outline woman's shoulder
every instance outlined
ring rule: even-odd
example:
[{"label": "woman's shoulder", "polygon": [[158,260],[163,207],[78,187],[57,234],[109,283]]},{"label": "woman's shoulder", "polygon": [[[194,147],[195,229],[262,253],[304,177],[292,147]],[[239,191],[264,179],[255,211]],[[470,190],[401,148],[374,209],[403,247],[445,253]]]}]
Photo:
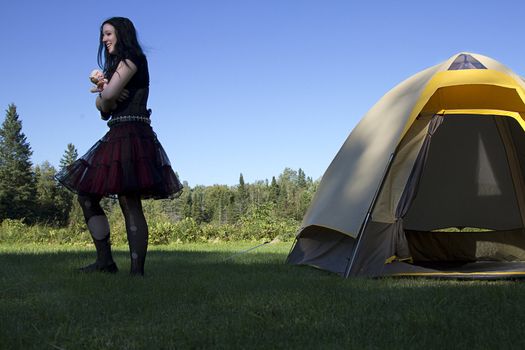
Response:
[{"label": "woman's shoulder", "polygon": [[132,86],[141,87],[145,87],[149,86],[149,76],[147,60],[146,56],[143,54],[141,55],[130,55],[127,59],[131,61],[137,67],[137,71],[132,79],[129,84]]},{"label": "woman's shoulder", "polygon": [[147,65],[147,59],[145,55],[143,54],[131,54],[125,59],[129,60],[134,63],[137,67],[141,67],[145,65]]}]

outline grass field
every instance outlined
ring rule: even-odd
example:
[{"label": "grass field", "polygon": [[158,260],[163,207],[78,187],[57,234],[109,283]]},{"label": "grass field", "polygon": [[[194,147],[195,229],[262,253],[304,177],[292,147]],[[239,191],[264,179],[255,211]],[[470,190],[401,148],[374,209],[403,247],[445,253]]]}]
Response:
[{"label": "grass field", "polygon": [[93,274],[89,275],[76,273],[74,269],[92,261],[93,253],[91,248],[67,246],[0,245],[0,349],[9,349],[256,349],[523,349],[525,325],[525,284],[514,281],[447,281],[416,279],[343,279],[338,276],[306,267],[287,266],[283,263],[292,243],[279,243],[265,246],[228,260],[235,253],[256,245],[252,243],[211,243],[152,247],[148,254],[146,278],[133,278],[128,275],[127,247],[116,247],[116,259],[121,271],[116,275]]}]

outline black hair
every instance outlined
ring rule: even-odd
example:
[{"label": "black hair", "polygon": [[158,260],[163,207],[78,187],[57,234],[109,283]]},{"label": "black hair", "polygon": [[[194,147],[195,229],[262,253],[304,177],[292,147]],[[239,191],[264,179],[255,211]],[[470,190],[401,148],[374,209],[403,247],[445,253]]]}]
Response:
[{"label": "black hair", "polygon": [[[137,38],[137,33],[132,21],[124,17],[112,17],[103,22],[100,28],[100,33],[98,53],[98,64],[103,70],[106,77],[110,79],[114,72],[115,72],[120,61],[127,59],[137,58],[145,56]],[[102,41],[103,37],[103,26],[106,24],[111,24],[115,29],[115,35],[117,39],[114,55],[110,55]]]}]

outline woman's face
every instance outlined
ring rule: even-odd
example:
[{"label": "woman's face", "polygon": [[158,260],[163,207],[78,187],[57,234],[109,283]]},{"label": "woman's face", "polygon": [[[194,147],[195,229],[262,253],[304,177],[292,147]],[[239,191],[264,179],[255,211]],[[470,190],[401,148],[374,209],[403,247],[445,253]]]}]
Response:
[{"label": "woman's face", "polygon": [[115,54],[115,49],[117,41],[116,33],[115,32],[115,28],[110,24],[107,23],[103,25],[102,32],[102,41],[106,47],[107,50],[109,54]]}]

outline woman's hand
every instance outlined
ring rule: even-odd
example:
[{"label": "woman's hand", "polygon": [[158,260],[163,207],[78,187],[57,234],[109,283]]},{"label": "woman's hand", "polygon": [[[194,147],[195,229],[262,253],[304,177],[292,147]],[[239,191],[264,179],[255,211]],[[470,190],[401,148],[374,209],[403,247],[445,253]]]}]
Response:
[{"label": "woman's hand", "polygon": [[118,66],[116,72],[115,72],[107,85],[97,98],[96,103],[97,109],[103,112],[109,112],[115,108],[118,100],[120,102],[129,97],[129,91],[124,92],[124,88],[138,69],[135,64],[130,60],[126,60],[126,62],[121,61]]},{"label": "woman's hand", "polygon": [[[129,98],[129,90],[125,89],[123,89],[120,95],[117,100],[112,103],[112,104],[108,103],[104,106],[109,107],[110,111],[116,109],[118,103],[122,102]],[[102,100],[99,95],[97,99],[97,103],[96,104],[98,109],[102,111]],[[109,113],[109,111],[105,111],[103,112]]]},{"label": "woman's hand", "polygon": [[120,95],[117,100],[117,102],[122,102],[126,100],[129,96],[129,90],[125,89],[123,89]]}]

